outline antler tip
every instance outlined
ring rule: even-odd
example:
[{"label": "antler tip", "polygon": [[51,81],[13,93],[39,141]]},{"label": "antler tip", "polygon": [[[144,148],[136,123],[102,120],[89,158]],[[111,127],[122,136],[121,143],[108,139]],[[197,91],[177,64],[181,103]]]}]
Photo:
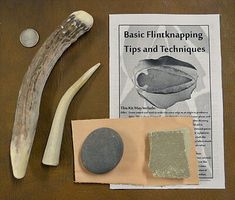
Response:
[{"label": "antler tip", "polygon": [[94,20],[92,16],[88,13],[82,10],[78,10],[80,11],[76,11],[71,14],[72,15],[74,15],[76,19],[80,21],[86,25],[88,29],[89,28],[90,29],[92,27]]}]

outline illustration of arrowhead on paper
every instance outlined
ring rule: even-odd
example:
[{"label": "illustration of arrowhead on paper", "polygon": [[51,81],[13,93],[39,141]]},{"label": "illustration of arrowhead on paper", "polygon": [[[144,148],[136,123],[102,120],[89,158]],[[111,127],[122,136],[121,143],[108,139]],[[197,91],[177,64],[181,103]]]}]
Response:
[{"label": "illustration of arrowhead on paper", "polygon": [[134,81],[136,89],[139,95],[144,98],[153,105],[161,109],[165,109],[173,105],[178,102],[186,100],[191,98],[191,94],[196,87],[197,79],[198,77],[196,68],[192,65],[186,62],[181,61],[169,56],[164,56],[157,59],[148,59],[140,60],[138,64],[134,70]]}]

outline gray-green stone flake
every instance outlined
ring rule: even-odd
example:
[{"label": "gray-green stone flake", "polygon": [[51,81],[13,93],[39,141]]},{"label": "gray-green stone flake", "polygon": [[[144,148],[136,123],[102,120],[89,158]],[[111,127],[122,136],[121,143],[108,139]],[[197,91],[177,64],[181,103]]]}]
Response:
[{"label": "gray-green stone flake", "polygon": [[180,130],[172,131],[167,131],[153,132],[148,134],[150,146],[149,168],[154,176],[165,178],[178,178],[176,179],[186,178],[190,176],[189,167],[186,152],[185,144],[184,140],[185,136],[183,135],[189,132],[185,129]]},{"label": "gray-green stone flake", "polygon": [[89,171],[96,174],[101,174],[106,173],[110,171],[114,168],[115,168],[121,159],[123,154],[123,143],[121,138],[119,134],[115,131],[113,129],[104,127],[105,128],[99,128],[90,133],[82,145],[80,157],[81,157],[81,161],[84,167]]}]

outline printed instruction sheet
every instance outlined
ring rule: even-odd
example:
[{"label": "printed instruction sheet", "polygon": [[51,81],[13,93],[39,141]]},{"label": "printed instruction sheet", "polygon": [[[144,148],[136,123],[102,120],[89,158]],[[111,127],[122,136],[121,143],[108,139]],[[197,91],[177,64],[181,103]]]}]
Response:
[{"label": "printed instruction sheet", "polygon": [[221,189],[225,188],[224,165],[223,128],[223,108],[222,95],[221,72],[220,29],[220,19],[219,15],[184,15],[140,14],[114,14],[109,16],[110,72],[110,118],[140,117],[157,116],[191,116],[194,120],[196,151],[199,169],[200,185],[185,185],[154,187],[146,187],[127,185],[110,185],[110,189],[158,189],[191,188],[216,188]]}]

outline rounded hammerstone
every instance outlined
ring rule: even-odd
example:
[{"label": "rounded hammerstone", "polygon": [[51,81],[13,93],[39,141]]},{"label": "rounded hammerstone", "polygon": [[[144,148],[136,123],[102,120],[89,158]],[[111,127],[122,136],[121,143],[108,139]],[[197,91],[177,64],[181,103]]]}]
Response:
[{"label": "rounded hammerstone", "polygon": [[106,173],[110,171],[117,166],[117,165],[121,159],[123,154],[123,144],[122,140],[120,136],[117,132],[110,128],[104,128],[106,127],[102,128],[99,128],[91,132],[87,137],[84,142],[82,146],[80,155],[83,166],[89,171],[96,174],[101,174]]}]

